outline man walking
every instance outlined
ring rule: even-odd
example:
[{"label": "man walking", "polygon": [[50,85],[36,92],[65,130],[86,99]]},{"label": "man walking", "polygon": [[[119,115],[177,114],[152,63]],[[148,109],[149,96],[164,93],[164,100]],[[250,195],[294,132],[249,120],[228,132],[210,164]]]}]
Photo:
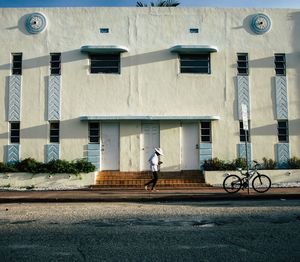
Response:
[{"label": "man walking", "polygon": [[150,168],[152,172],[152,176],[153,178],[149,182],[145,184],[145,189],[148,190],[148,186],[149,186],[152,184],[151,190],[156,190],[155,188],[158,178],[158,166],[163,163],[159,160],[159,156],[164,154],[161,148],[155,148],[155,151],[148,160],[150,164]]}]

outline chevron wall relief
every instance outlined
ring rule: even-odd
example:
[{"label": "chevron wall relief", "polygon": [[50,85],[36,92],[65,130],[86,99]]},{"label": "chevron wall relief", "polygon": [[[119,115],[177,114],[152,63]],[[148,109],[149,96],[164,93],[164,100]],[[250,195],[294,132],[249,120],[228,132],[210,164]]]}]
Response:
[{"label": "chevron wall relief", "polygon": [[46,146],[47,162],[49,162],[53,160],[58,160],[60,157],[60,145],[58,144],[47,144]]},{"label": "chevron wall relief", "polygon": [[20,75],[13,75],[9,77],[9,91],[8,98],[9,96],[8,111],[8,121],[20,121],[21,119],[21,92],[22,80],[22,76]]},{"label": "chevron wall relief", "polygon": [[100,144],[88,144],[87,147],[88,150],[87,151],[88,161],[92,163],[92,164],[96,166],[96,170],[97,168],[99,171],[100,165]]},{"label": "chevron wall relief", "polygon": [[203,165],[205,160],[209,160],[212,159],[212,143],[201,143],[199,144],[200,162],[200,170],[202,170],[202,165]]},{"label": "chevron wall relief", "polygon": [[290,158],[290,147],[289,143],[279,143],[276,145],[277,157],[277,164],[279,168],[285,168],[287,167],[288,161]]},{"label": "chevron wall relief", "polygon": [[53,120],[60,120],[60,98],[61,80],[61,76],[59,75],[50,75],[49,77],[48,90],[48,121]]},{"label": "chevron wall relief", "polygon": [[237,88],[238,106],[238,114],[239,120],[243,120],[242,119],[241,105],[243,104],[247,105],[248,111],[248,117],[250,120],[250,104],[249,85],[249,77],[247,76],[237,76]]},{"label": "chevron wall relief", "polygon": [[276,76],[275,79],[275,84],[276,104],[276,116],[278,120],[284,120],[288,119],[288,100],[287,85],[287,81],[286,76]]},{"label": "chevron wall relief", "polygon": [[18,144],[12,144],[7,146],[7,160],[8,164],[10,162],[18,162],[20,159],[20,145]]},{"label": "chevron wall relief", "polygon": [[[240,143],[242,144],[238,144],[238,156],[239,158],[243,158],[246,159],[246,147],[245,143]],[[252,145],[251,143],[247,143],[247,147],[248,161],[252,161]]]}]

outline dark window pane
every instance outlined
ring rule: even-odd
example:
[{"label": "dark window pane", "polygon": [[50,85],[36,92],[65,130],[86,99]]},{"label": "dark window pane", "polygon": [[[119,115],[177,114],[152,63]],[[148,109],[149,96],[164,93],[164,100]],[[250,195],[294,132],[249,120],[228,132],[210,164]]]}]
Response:
[{"label": "dark window pane", "polygon": [[118,54],[99,54],[97,55],[90,55],[90,61],[91,59],[90,65],[91,63],[90,72],[93,73],[117,73],[117,75],[120,71],[120,55]]},{"label": "dark window pane", "polygon": [[50,125],[50,142],[53,143],[59,143],[60,123],[58,122],[51,122]]},{"label": "dark window pane", "polygon": [[60,69],[51,69],[51,75],[60,75],[61,73]]},{"label": "dark window pane", "polygon": [[238,75],[248,75],[249,70],[247,69],[249,69],[248,64],[248,54],[246,53],[238,53],[237,56],[237,69]]},{"label": "dark window pane", "polygon": [[10,123],[10,142],[13,143],[19,143],[20,141],[20,123],[18,122],[13,122],[15,123]]},{"label": "dark window pane", "polygon": [[19,137],[11,137],[11,141],[9,142],[14,143],[20,143],[20,141]]},{"label": "dark window pane", "polygon": [[21,75],[22,73],[22,54],[20,53],[15,53],[17,54],[12,54],[12,74],[15,75]]},{"label": "dark window pane", "polygon": [[59,123],[57,122],[53,122],[55,123],[50,123],[50,129],[59,129]]},{"label": "dark window pane", "polygon": [[59,137],[50,137],[50,142],[53,143],[59,143]]},{"label": "dark window pane", "polygon": [[20,127],[20,123],[11,123],[11,129],[19,129]]},{"label": "dark window pane", "polygon": [[59,130],[50,130],[50,136],[59,136]]},{"label": "dark window pane", "polygon": [[61,73],[61,54],[59,53],[52,53],[54,54],[50,54],[50,74],[53,75],[60,75]]},{"label": "dark window pane", "polygon": [[201,122],[201,128],[210,128],[210,122]]},{"label": "dark window pane", "polygon": [[275,71],[276,75],[286,75],[286,67],[285,54],[275,54],[274,62],[275,64]]},{"label": "dark window pane", "polygon": [[204,142],[210,142],[211,140],[210,141],[210,136],[201,136],[201,141]]},{"label": "dark window pane", "polygon": [[99,137],[90,137],[90,143],[99,143]]},{"label": "dark window pane", "polygon": [[208,54],[180,54],[180,72],[183,73],[202,73],[209,74],[210,72],[210,55]]},{"label": "dark window pane", "polygon": [[91,128],[90,132],[90,136],[98,136],[99,134],[99,130],[92,130]]},{"label": "dark window pane", "polygon": [[89,128],[92,129],[90,128],[95,128],[99,129],[99,123],[89,123]]}]

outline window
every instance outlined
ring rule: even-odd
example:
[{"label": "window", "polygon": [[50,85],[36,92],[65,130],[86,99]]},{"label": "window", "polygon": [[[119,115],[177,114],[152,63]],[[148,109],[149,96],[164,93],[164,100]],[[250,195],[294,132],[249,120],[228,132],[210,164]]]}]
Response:
[{"label": "window", "polygon": [[20,122],[11,122],[10,125],[10,143],[20,143]]},{"label": "window", "polygon": [[286,65],[285,54],[275,54],[275,61],[274,59],[275,65],[275,71],[276,75],[281,75],[285,76],[286,74]]},{"label": "window", "polygon": [[53,75],[61,75],[61,53],[51,53],[50,56],[50,74]]},{"label": "window", "polygon": [[249,75],[248,58],[248,54],[246,53],[238,53],[237,56],[237,71],[238,75]]},{"label": "window", "polygon": [[199,33],[199,29],[197,28],[190,28],[190,33],[194,33],[198,34]]},{"label": "window", "polygon": [[201,142],[211,142],[211,122],[201,122]]},{"label": "window", "polygon": [[59,143],[60,137],[59,138],[60,123],[58,122],[50,122],[50,143]]},{"label": "window", "polygon": [[120,54],[91,54],[90,57],[90,72],[93,74],[101,73],[114,74],[119,74],[120,72]]},{"label": "window", "polygon": [[89,142],[92,143],[99,143],[100,139],[99,138],[100,136],[99,123],[95,123],[91,122],[89,124]]},{"label": "window", "polygon": [[179,55],[180,59],[180,72],[183,73],[193,73],[206,74],[210,74],[210,54],[181,54]]},{"label": "window", "polygon": [[22,75],[22,53],[13,53],[12,56],[12,75]]},{"label": "window", "polygon": [[243,121],[238,122],[240,123],[240,142],[245,142],[246,140],[246,132],[247,132],[247,142],[250,142],[250,136],[249,132],[250,128],[250,121],[248,121],[248,127],[249,127],[247,131],[245,131],[243,128]]},{"label": "window", "polygon": [[288,131],[288,120],[281,120],[283,121],[278,121],[278,141],[281,142],[289,142]]},{"label": "window", "polygon": [[109,33],[109,28],[100,28],[100,33]]}]

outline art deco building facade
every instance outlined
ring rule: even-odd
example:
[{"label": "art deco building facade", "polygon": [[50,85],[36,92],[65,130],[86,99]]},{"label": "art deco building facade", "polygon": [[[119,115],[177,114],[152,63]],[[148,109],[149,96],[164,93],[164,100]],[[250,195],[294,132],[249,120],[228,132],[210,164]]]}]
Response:
[{"label": "art deco building facade", "polygon": [[300,30],[300,10],[284,9],[228,9],[206,8],[56,8],[34,9],[0,9],[0,40],[1,44],[0,59],[0,96],[2,100],[0,111],[0,151],[1,161],[9,162],[31,157],[44,162],[57,158],[69,160],[87,158],[100,170],[141,171],[149,169],[147,161],[154,147],[162,147],[165,153],[162,171],[198,170],[205,159],[216,157],[227,160],[245,156],[245,135],[242,119],[242,104],[246,105],[249,122],[248,147],[249,156],[253,159],[271,158],[281,163],[293,156],[300,157]]}]

